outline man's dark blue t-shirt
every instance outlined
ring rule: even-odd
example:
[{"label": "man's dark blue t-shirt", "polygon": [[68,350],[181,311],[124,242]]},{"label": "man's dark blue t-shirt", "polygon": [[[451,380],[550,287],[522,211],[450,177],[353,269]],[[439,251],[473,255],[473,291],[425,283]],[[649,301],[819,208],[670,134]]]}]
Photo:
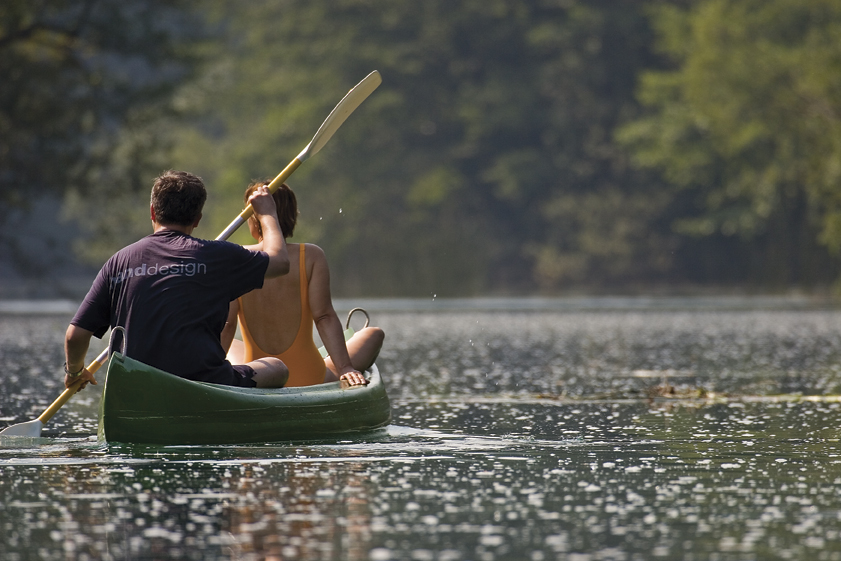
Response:
[{"label": "man's dark blue t-shirt", "polygon": [[220,343],[220,336],[227,318],[229,303],[244,294],[262,286],[270,258],[263,252],[254,252],[228,242],[201,240],[173,230],[160,230],[119,251],[103,266],[71,323],[94,333],[100,339],[111,326],[123,326],[126,331],[126,355],[147,364],[188,379],[224,384],[231,383],[233,370]]}]

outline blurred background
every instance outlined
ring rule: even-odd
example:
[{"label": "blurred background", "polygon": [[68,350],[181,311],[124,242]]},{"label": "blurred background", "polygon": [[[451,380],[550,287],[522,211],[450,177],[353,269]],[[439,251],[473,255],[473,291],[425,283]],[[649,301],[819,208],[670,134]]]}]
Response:
[{"label": "blurred background", "polygon": [[[274,177],[299,153],[346,91],[376,68],[385,80],[318,155],[307,161],[288,181],[300,198],[301,216],[293,241],[321,244],[330,262],[335,297],[438,297],[597,294],[836,294],[841,266],[841,3],[836,0],[249,0],[4,0],[0,6],[0,298],[82,298],[98,268],[113,251],[151,232],[148,195],[154,178],[165,169],[184,169],[202,176],[210,191],[198,237],[213,238],[241,211],[243,189],[253,179]],[[232,240],[251,241],[244,228]]]}]

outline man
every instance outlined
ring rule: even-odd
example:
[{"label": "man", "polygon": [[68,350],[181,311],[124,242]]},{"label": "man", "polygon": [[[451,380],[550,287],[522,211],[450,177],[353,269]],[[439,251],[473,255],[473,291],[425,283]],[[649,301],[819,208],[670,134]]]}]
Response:
[{"label": "man", "polygon": [[96,384],[94,376],[83,367],[92,335],[101,338],[110,327],[121,326],[125,329],[125,355],[186,379],[246,387],[283,387],[288,377],[288,370],[280,360],[265,358],[234,367],[227,360],[219,338],[227,319],[229,302],[262,285],[265,278],[274,278],[288,273],[290,265],[285,242],[277,220],[274,201],[265,186],[248,199],[263,230],[269,234],[261,251],[251,251],[229,242],[201,240],[190,235],[198,225],[207,194],[200,177],[182,171],[168,171],[156,179],[152,190],[150,210],[154,233],[117,252],[102,268],[67,330],[65,340],[65,384],[68,388],[81,377],[80,390],[89,382]]}]

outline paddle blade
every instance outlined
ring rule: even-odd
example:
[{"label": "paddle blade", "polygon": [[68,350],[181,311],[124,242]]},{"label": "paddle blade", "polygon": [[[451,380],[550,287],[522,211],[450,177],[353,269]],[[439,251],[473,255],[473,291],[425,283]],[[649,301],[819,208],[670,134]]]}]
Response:
[{"label": "paddle blade", "polygon": [[299,154],[298,159],[302,162],[311,156],[319,152],[348,117],[382,82],[380,72],[374,70],[352,89],[344,97],[328,116],[305,149]]},{"label": "paddle blade", "polygon": [[15,436],[36,437],[40,437],[41,431],[43,424],[39,419],[34,419],[34,420],[10,426],[0,431],[0,436]]}]

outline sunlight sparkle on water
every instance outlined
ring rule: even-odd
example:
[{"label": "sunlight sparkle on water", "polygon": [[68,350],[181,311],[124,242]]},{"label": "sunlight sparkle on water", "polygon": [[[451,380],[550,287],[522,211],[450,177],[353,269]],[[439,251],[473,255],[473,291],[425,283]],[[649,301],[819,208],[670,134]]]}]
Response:
[{"label": "sunlight sparkle on water", "polygon": [[[698,559],[787,558],[841,559],[841,479],[838,427],[841,423],[841,314],[833,311],[680,310],[379,313],[371,318],[387,332],[386,344],[378,361],[393,403],[393,425],[376,435],[325,442],[300,442],[218,447],[105,444],[95,441],[98,394],[87,389],[65,406],[39,439],[0,439],[0,523],[4,529],[0,558],[148,558],[154,555],[183,559],[318,558],[368,560],[480,559],[501,560],[692,558]],[[7,423],[33,419],[60,393],[61,341],[68,317],[0,317],[0,353],[7,390],[0,394],[0,412]]]}]

